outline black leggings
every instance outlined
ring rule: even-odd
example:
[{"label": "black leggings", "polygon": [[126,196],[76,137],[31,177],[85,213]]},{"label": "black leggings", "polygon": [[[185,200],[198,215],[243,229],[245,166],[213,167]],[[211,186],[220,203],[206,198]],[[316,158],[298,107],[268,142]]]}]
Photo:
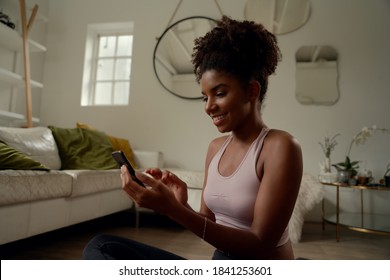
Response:
[{"label": "black leggings", "polygon": [[85,247],[83,253],[83,258],[91,260],[184,260],[184,258],[169,252],[132,240],[117,236],[101,234],[93,238]]},{"label": "black leggings", "polygon": [[[90,260],[185,260],[185,258],[161,249],[122,237],[102,234],[93,238],[85,247],[83,253],[83,258]],[[213,260],[222,260],[235,259],[230,256],[216,249],[212,258]]]}]

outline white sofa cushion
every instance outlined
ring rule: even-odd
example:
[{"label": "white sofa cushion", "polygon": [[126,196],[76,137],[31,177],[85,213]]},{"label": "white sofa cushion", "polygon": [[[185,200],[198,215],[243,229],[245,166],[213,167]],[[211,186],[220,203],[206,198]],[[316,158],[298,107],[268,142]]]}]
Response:
[{"label": "white sofa cushion", "polygon": [[63,172],[69,175],[73,178],[72,184],[72,188],[71,197],[74,197],[86,195],[94,193],[102,192],[111,190],[121,188],[120,169],[112,169],[110,170],[63,170]]},{"label": "white sofa cushion", "polygon": [[45,127],[21,128],[0,127],[0,139],[15,149],[27,155],[33,159],[43,164],[51,169],[59,170],[61,167],[61,160],[59,155],[57,146],[54,138],[50,129]]},{"label": "white sofa cushion", "polygon": [[0,206],[33,201],[51,199],[61,197],[67,197],[71,195],[72,177],[65,173],[60,171],[52,170],[48,172],[46,171],[18,170],[2,170],[0,173],[0,187],[1,191],[0,200]]}]

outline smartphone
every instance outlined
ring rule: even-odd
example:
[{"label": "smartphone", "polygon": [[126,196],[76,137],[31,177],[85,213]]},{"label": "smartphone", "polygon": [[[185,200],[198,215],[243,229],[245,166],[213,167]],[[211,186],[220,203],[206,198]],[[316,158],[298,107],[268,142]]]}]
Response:
[{"label": "smartphone", "polygon": [[118,150],[120,151],[116,151],[112,152],[112,155],[113,157],[117,162],[120,167],[124,165],[126,166],[133,180],[143,187],[145,187],[145,185],[136,177],[134,168],[131,165],[129,161],[123,152],[123,151]]}]

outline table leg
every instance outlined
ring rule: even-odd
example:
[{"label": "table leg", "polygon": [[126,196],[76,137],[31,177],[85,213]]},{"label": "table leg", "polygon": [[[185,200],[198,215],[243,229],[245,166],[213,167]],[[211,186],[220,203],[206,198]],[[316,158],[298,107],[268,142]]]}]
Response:
[{"label": "table leg", "polygon": [[339,228],[339,186],[337,186],[336,197],[336,239],[338,243],[340,241]]},{"label": "table leg", "polygon": [[361,202],[361,227],[364,228],[364,209],[363,200],[364,202],[363,195],[363,191],[361,188],[360,192]]},{"label": "table leg", "polygon": [[322,199],[322,229],[324,232],[325,228],[325,199]]}]

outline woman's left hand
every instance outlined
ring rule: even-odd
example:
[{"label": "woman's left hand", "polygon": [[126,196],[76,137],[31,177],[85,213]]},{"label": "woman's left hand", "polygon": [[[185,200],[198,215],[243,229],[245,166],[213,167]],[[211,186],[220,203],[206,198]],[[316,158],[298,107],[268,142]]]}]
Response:
[{"label": "woman's left hand", "polygon": [[136,202],[138,206],[148,208],[162,214],[169,215],[173,209],[177,206],[182,203],[178,201],[174,192],[171,187],[165,184],[162,175],[161,179],[157,179],[147,173],[136,172],[137,178],[147,186],[146,188],[141,186],[133,180],[129,172],[125,166],[121,166],[121,173],[122,187],[127,194]]}]

